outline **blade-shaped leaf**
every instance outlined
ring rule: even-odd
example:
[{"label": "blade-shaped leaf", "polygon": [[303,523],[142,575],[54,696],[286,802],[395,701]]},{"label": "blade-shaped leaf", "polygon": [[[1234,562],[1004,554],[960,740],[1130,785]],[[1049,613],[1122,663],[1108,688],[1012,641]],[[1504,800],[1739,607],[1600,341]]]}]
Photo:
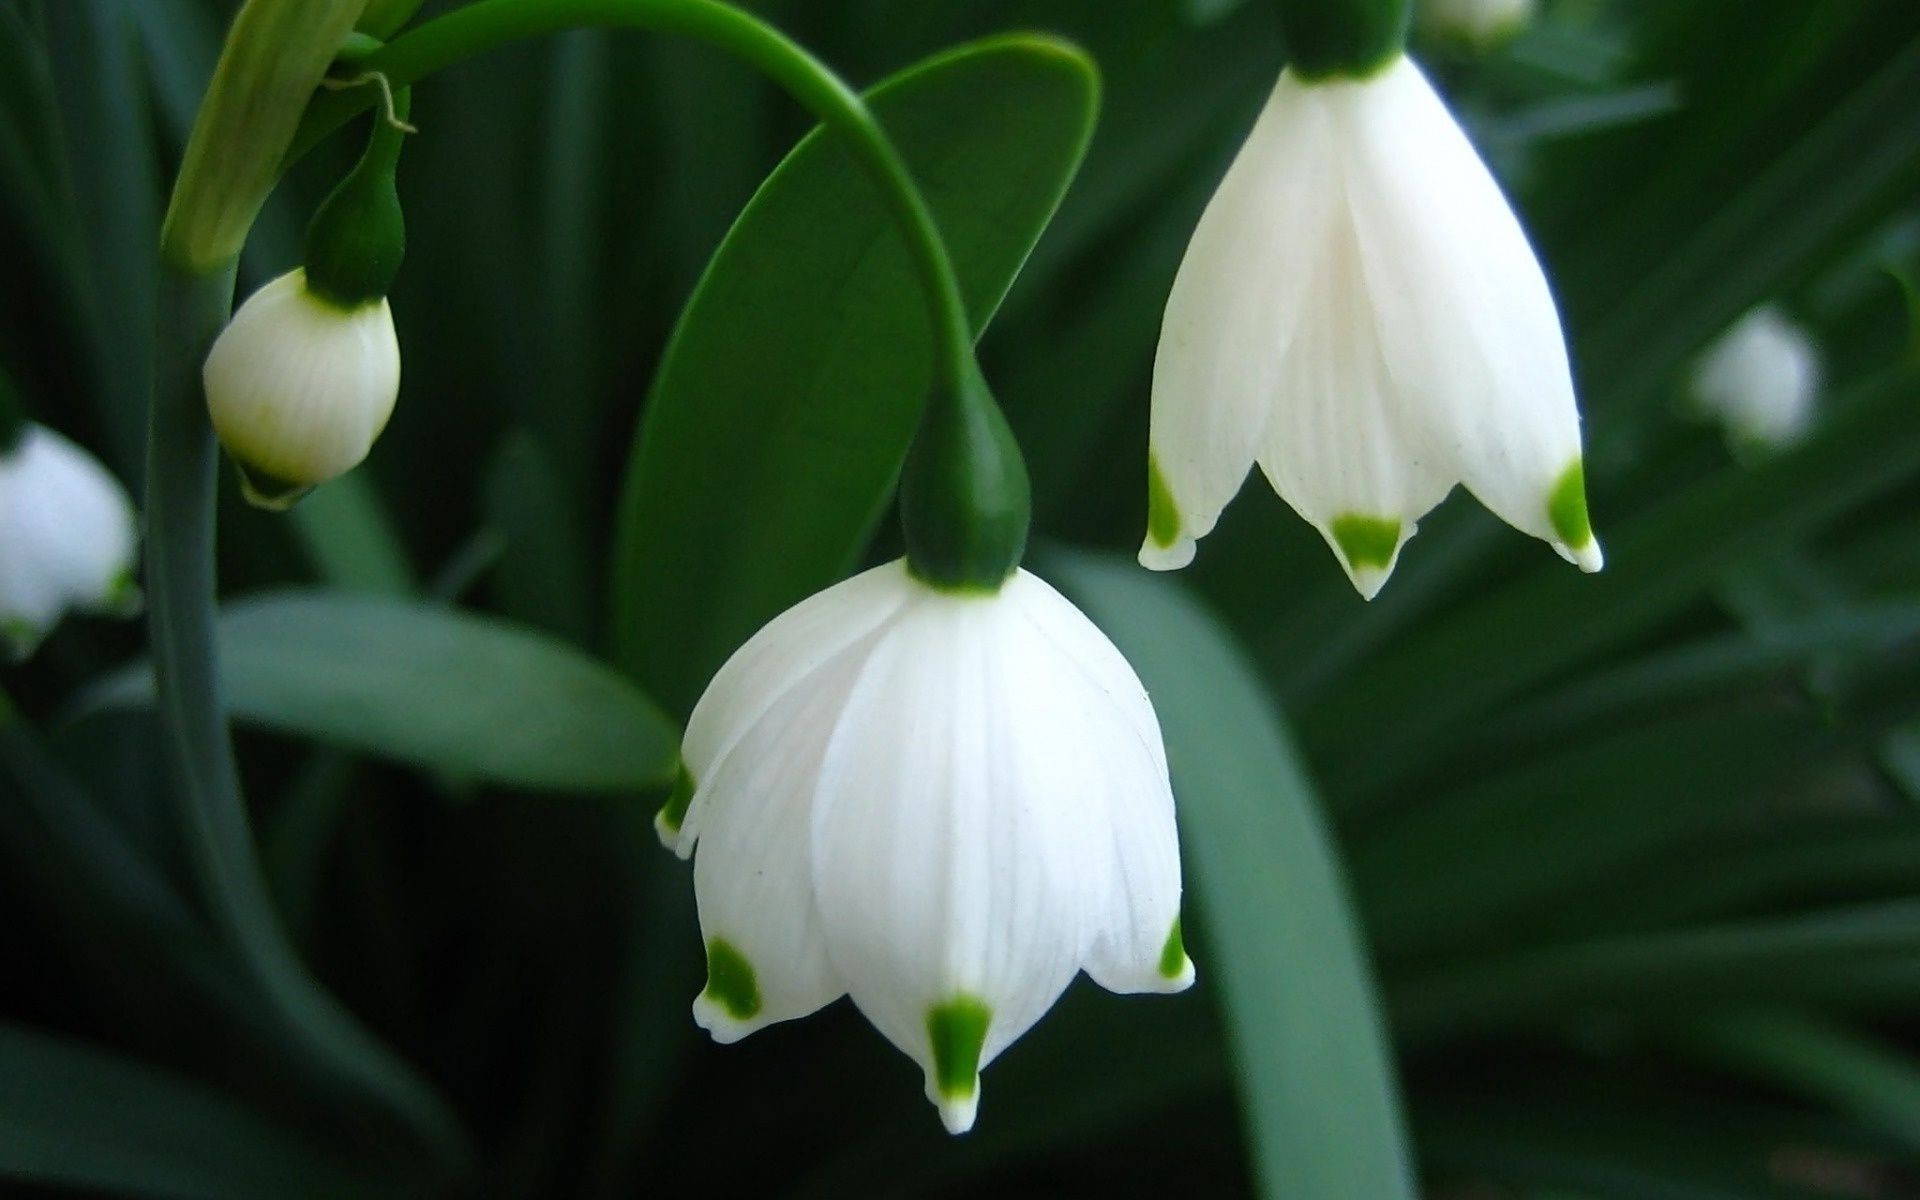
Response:
[{"label": "blade-shaped leaf", "polygon": [[264,1116],[204,1086],[132,1060],[14,1025],[0,1025],[0,1176],[134,1195],[197,1198],[369,1196],[418,1194],[408,1187],[357,1170]]},{"label": "blade-shaped leaf", "polygon": [[[235,718],[335,745],[470,777],[515,786],[589,791],[639,789],[664,783],[676,762],[677,731],[652,702],[611,668],[562,643],[509,623],[429,604],[317,591],[288,591],[259,596],[226,606],[219,623],[222,683]],[[102,682],[83,702],[88,710],[146,702],[151,698],[151,670],[143,663]]]},{"label": "blade-shaped leaf", "polygon": [[1215,975],[1234,1042],[1252,1142],[1266,1195],[1287,1200],[1412,1197],[1413,1181],[1394,1075],[1369,966],[1329,833],[1288,733],[1240,651],[1216,622],[1174,586],[1127,567],[1076,557],[1056,564],[1059,579],[1127,654],[1149,689],[1163,727],[1208,936],[1199,971]]},{"label": "blade-shaped leaf", "polygon": [[[685,711],[723,658],[766,620],[848,570],[884,506],[915,426],[931,372],[922,296],[900,240],[870,180],[840,140],[815,132],[764,183],[721,246],[685,312],[661,367],[631,458],[614,550],[616,631],[621,661],[674,710]],[[922,187],[947,242],[976,327],[984,325],[1058,203],[1088,141],[1097,87],[1091,66],[1079,52],[1056,41],[1017,35],[969,45],[916,66],[873,89],[870,102]]]}]

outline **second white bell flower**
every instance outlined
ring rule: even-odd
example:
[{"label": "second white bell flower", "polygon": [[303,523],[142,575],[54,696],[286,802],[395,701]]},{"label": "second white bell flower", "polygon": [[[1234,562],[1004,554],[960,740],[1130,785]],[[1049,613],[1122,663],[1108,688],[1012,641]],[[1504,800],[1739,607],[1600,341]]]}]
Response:
[{"label": "second white bell flower", "polygon": [[1820,353],[1810,334],[1774,306],[1764,305],[1749,312],[1716,339],[1698,361],[1692,379],[1692,390],[1702,408],[1721,421],[1734,442],[1764,448],[1780,448],[1799,440],[1811,424],[1821,379]]},{"label": "second white bell flower", "polygon": [[128,616],[140,608],[140,592],[133,578],[138,537],[134,508],[121,483],[91,454],[53,430],[29,422],[12,435],[13,444],[0,450],[0,640],[14,657],[26,657],[69,609]]},{"label": "second white bell flower", "polygon": [[683,750],[688,779],[657,821],[663,840],[684,857],[698,848],[694,880],[710,975],[693,1014],[717,1040],[728,1043],[771,1023],[807,1015],[843,995],[924,1071],[927,1095],[953,1133],[972,1127],[979,1095],[979,1071],[1045,1014],[1080,969],[1114,992],[1180,991],[1194,978],[1179,930],[1181,880],[1173,804],[1159,727],[1142,685],[1116,649],[1077,609],[1041,580],[1020,570],[995,593],[939,590],[920,581],[898,560],[829,588],[776,618],[725,664],[692,714]]},{"label": "second white bell flower", "polygon": [[1285,72],[1197,227],[1169,297],[1153,377],[1149,529],[1139,560],[1155,570],[1184,567],[1257,460],[1279,495],[1322,533],[1359,591],[1370,599],[1384,582],[1420,519],[1460,482],[1499,517],[1591,572],[1603,563],[1586,511],[1579,418],[1561,324],[1541,266],[1493,177],[1420,69],[1403,55],[1371,77],[1304,82]]}]

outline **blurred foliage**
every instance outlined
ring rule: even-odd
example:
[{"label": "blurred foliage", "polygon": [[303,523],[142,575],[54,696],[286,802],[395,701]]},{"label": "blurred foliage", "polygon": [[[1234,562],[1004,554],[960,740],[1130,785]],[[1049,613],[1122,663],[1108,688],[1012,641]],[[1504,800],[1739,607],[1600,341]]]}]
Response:
[{"label": "blurred foliage", "polygon": [[[1056,32],[1088,48],[1105,77],[1100,123],[1084,166],[983,338],[988,370],[1030,455],[1044,553],[1152,678],[1189,660],[1195,675],[1156,687],[1181,784],[1200,987],[1176,1000],[1117,999],[1083,985],[991,1071],[980,1133],[954,1142],[921,1107],[913,1071],[845,1005],[722,1050],[699,1040],[684,1008],[701,981],[688,878],[646,828],[656,797],[519,790],[514,783],[595,787],[523,762],[490,773],[382,741],[379,710],[337,728],[341,705],[469,702],[491,683],[436,660],[404,670],[439,602],[490,610],[582,673],[614,712],[578,739],[657,736],[651,703],[580,657],[678,631],[613,627],[612,537],[629,444],[675,321],[723,235],[808,122],[747,70],[701,47],[625,34],[578,32],[462,65],[418,88],[403,183],[412,247],[393,300],[407,359],[400,410],[367,466],[282,518],[232,506],[221,513],[223,595],[317,584],[391,615],[359,648],[388,671],[315,717],[281,678],[277,732],[242,731],[241,752],[273,894],[323,981],[444,1095],[471,1135],[473,1164],[449,1176],[308,1072],[259,1020],[191,897],[153,720],[137,708],[82,716],[75,701],[143,653],[137,627],[72,621],[3,684],[28,719],[0,725],[0,955],[0,1172],[121,1195],[1244,1195],[1355,1197],[1275,1159],[1314,1150],[1298,1105],[1350,1105],[1365,1081],[1288,1074],[1321,1033],[1366,1050],[1372,999],[1289,984],[1370,951],[1426,1193],[1447,1200],[1920,1196],[1920,308],[1920,9],[1909,0],[1547,0],[1535,26],[1487,58],[1417,46],[1513,193],[1563,303],[1588,420],[1590,486],[1609,571],[1582,579],[1457,495],[1428,521],[1377,602],[1359,602],[1314,534],[1263,488],[1249,488],[1179,582],[1126,577],[1104,557],[1131,552],[1143,522],[1147,382],[1160,311],[1187,234],[1281,64],[1272,15],[1256,0],[766,0],[753,6],[863,85],[961,42],[1011,28]],[[0,0],[0,361],[37,413],[139,479],[163,195],[232,6],[213,0]],[[1829,379],[1810,439],[1761,463],[1739,463],[1680,403],[1691,357],[1738,314],[1777,300],[1819,334]],[[242,289],[291,265],[302,221],[354,150],[337,137],[291,173],[254,233]],[[1319,840],[1316,789],[1346,868],[1354,910]],[[1330,1140],[1392,1128],[1392,1116],[1326,1124]],[[647,748],[595,770],[649,778]],[[744,329],[739,362],[768,361],[774,343]],[[340,656],[325,637],[286,658]],[[898,544],[884,521],[869,558]]]}]

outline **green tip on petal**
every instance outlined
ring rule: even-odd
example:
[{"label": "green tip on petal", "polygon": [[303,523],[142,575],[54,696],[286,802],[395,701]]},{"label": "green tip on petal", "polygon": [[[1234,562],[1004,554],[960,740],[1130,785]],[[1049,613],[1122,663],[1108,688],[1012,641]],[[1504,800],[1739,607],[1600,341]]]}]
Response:
[{"label": "green tip on petal", "polygon": [[724,939],[714,938],[707,945],[708,979],[703,994],[736,1021],[748,1021],[759,1013],[762,1005],[753,968],[741,952]]},{"label": "green tip on petal", "polygon": [[935,1084],[943,1100],[961,1100],[971,1096],[977,1087],[979,1063],[992,1014],[990,1008],[978,998],[962,995],[930,1009],[927,1022],[935,1069]]},{"label": "green tip on petal", "polygon": [[314,485],[294,483],[254,469],[235,460],[244,499],[250,506],[267,511],[282,512],[288,511],[311,491]]},{"label": "green tip on petal", "polygon": [[667,800],[659,810],[656,819],[658,824],[667,830],[676,833],[680,830],[690,806],[695,792],[696,784],[683,762],[677,767],[674,784]]},{"label": "green tip on petal", "polygon": [[1384,570],[1390,566],[1400,543],[1401,523],[1397,518],[1375,517],[1356,514],[1347,514],[1335,518],[1331,523],[1332,536],[1352,569],[1356,572],[1368,570]]},{"label": "green tip on petal", "polygon": [[1566,549],[1564,553],[1584,570],[1591,572],[1599,570],[1601,565],[1599,549],[1594,537],[1588,510],[1582,461],[1576,458],[1555,483],[1547,499],[1547,511],[1552,527]]},{"label": "green tip on petal", "polygon": [[7,658],[14,662],[24,662],[36,650],[45,632],[39,625],[23,618],[0,618],[0,647],[4,647]]},{"label": "green tip on petal", "polygon": [[1177,979],[1185,973],[1188,967],[1188,960],[1184,945],[1181,917],[1176,916],[1162,950],[1158,966],[1159,973],[1166,979]]},{"label": "green tip on petal", "polygon": [[1163,549],[1171,548],[1179,538],[1181,526],[1180,516],[1169,488],[1155,458],[1150,454],[1148,462],[1148,534],[1153,544]]}]

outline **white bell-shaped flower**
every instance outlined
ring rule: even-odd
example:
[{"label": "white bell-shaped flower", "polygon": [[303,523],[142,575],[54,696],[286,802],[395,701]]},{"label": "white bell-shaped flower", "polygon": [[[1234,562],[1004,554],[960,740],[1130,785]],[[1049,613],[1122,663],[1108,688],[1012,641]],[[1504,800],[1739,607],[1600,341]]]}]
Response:
[{"label": "white bell-shaped flower", "polygon": [[1811,421],[1821,378],[1820,352],[1807,331],[1773,306],[1755,308],[1723,333],[1700,358],[1693,375],[1693,392],[1702,409],[1719,420],[1735,442],[1767,448],[1783,447],[1801,438]]},{"label": "white bell-shaped flower", "polygon": [[1423,0],[1418,10],[1425,27],[1439,34],[1476,47],[1491,47],[1517,34],[1534,18],[1538,0]]},{"label": "white bell-shaped flower", "polygon": [[133,507],[122,485],[90,454],[53,430],[29,423],[20,428],[15,444],[0,451],[0,639],[17,658],[29,654],[69,609],[115,615],[129,615],[139,608],[139,593],[133,577],[137,532]]},{"label": "white bell-shaped flower", "polygon": [[393,412],[400,384],[400,351],[389,304],[384,298],[346,307],[315,294],[308,286],[304,269],[294,269],[262,287],[244,303],[215,342],[204,365],[203,378],[211,421],[224,447],[241,467],[253,501],[276,507],[362,462]]},{"label": "white bell-shaped flower", "polygon": [[1371,77],[1304,83],[1284,71],[1256,125],[1198,224],[1168,300],[1153,378],[1149,530],[1139,560],[1155,570],[1184,567],[1257,460],[1280,496],[1324,535],[1360,593],[1370,598],[1384,582],[1420,519],[1460,482],[1508,524],[1542,539],[1586,571],[1599,570],[1602,557],[1587,520],[1578,417],[1562,330],[1542,269],[1492,176],[1423,74],[1404,55]]},{"label": "white bell-shaped flower", "polygon": [[699,847],[693,874],[710,978],[694,1004],[695,1019],[721,1043],[818,1009],[843,994],[925,1073],[926,1092],[953,1133],[972,1127],[982,1069],[1045,1013],[1080,969],[1114,992],[1180,991],[1194,979],[1180,934],[1180,868],[1172,798],[1158,722],[1140,682],[1114,646],[1071,604],[1038,578],[1020,570],[997,593],[938,591],[895,560],[828,589],[779,616],[729,659],[694,710],[683,745],[687,777],[656,823],[664,841],[684,858]]}]

